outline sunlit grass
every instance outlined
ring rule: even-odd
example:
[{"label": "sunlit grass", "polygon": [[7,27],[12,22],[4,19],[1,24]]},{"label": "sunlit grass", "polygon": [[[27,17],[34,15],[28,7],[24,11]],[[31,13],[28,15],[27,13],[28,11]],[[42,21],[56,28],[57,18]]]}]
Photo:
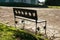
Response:
[{"label": "sunlit grass", "polygon": [[60,6],[48,6],[48,8],[58,8],[59,10]]}]

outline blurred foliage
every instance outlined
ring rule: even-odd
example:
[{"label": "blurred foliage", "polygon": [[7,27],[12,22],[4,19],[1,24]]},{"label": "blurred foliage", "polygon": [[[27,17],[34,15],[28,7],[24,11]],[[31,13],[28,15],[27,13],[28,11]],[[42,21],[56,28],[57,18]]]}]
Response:
[{"label": "blurred foliage", "polygon": [[36,35],[23,30],[17,29],[11,26],[7,26],[3,24],[0,23],[0,40],[47,40],[45,39],[40,36],[38,36]]},{"label": "blurred foliage", "polygon": [[60,6],[60,0],[46,0],[45,4],[47,5],[56,6]]},{"label": "blurred foliage", "polygon": [[14,7],[37,7],[40,8],[38,7],[43,8],[47,8],[47,6],[45,5],[34,4],[30,4],[17,2],[0,2],[0,6],[7,6],[11,7],[9,6]]}]

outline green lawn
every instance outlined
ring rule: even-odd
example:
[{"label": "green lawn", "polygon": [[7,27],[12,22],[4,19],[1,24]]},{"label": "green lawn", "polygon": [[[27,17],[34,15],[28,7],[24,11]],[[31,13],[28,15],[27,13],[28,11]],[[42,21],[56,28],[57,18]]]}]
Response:
[{"label": "green lawn", "polygon": [[35,35],[31,33],[27,33],[29,32],[23,30],[17,29],[11,26],[7,26],[3,24],[0,23],[0,40],[19,40],[17,39],[24,40],[48,40],[46,39],[45,39],[40,36]]},{"label": "green lawn", "polygon": [[48,6],[48,8],[58,8],[59,10],[60,6]]}]

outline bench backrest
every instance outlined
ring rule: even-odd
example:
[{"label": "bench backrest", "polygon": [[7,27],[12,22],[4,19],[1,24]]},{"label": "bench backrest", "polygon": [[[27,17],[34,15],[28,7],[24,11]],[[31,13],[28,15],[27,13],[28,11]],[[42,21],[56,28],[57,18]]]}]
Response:
[{"label": "bench backrest", "polygon": [[37,11],[36,10],[26,9],[17,8],[13,8],[13,11],[15,16],[19,16],[31,19],[37,20],[38,19],[37,16]]}]

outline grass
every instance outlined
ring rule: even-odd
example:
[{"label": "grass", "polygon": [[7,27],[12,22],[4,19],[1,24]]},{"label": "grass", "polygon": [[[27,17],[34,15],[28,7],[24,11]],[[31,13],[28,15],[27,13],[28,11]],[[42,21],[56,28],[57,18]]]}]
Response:
[{"label": "grass", "polygon": [[60,6],[48,6],[48,8],[58,8],[59,10]]},{"label": "grass", "polygon": [[[13,29],[8,27],[7,26],[0,23],[0,40],[15,40],[17,38],[13,37],[14,33],[14,31],[9,31]],[[13,30],[15,30],[14,28]]]},{"label": "grass", "polygon": [[42,36],[38,36],[31,33],[27,32],[23,30],[17,29],[11,26],[7,26],[3,24],[0,23],[0,40],[47,40],[43,38],[40,37]]}]

